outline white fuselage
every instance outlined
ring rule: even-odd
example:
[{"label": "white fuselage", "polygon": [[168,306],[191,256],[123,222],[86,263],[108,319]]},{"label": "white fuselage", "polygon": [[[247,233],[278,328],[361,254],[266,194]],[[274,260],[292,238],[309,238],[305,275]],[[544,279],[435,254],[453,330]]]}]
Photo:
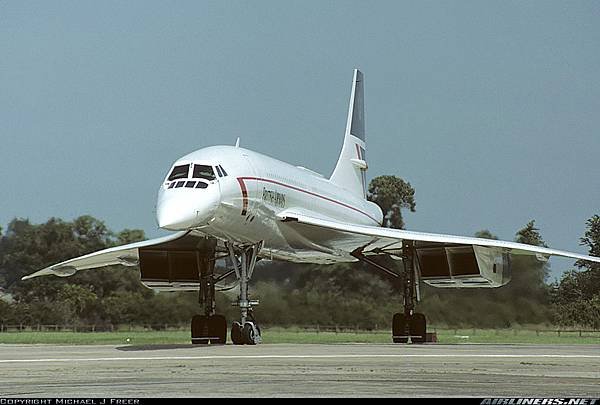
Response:
[{"label": "white fuselage", "polygon": [[[179,159],[174,164],[172,168],[190,166],[187,176],[183,172],[177,179],[169,180],[169,174],[159,189],[157,205],[157,220],[160,227],[169,230],[187,230],[196,229],[207,235],[238,244],[251,244],[263,241],[263,247],[260,255],[267,258],[282,259],[300,262],[323,263],[354,260],[351,256],[343,255],[319,244],[319,235],[306,239],[293,230],[285,220],[286,214],[295,213],[346,223],[379,226],[383,217],[380,207],[334,184],[319,174],[240,147],[228,146],[214,146],[198,150]],[[214,168],[214,177],[197,178],[194,166]],[[202,182],[202,188],[197,188],[198,182]]]}]

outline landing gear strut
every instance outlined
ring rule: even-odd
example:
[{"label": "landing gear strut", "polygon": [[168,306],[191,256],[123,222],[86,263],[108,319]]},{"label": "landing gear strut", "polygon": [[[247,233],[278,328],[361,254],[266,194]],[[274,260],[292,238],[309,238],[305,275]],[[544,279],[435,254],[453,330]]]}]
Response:
[{"label": "landing gear strut", "polygon": [[215,261],[214,257],[206,256],[198,256],[199,278],[199,304],[204,308],[204,315],[196,315],[192,318],[191,327],[192,344],[225,344],[227,336],[227,323],[224,316],[216,314],[215,289],[215,283],[217,279],[214,274]]},{"label": "landing gear strut", "polygon": [[239,322],[237,321],[233,322],[231,329],[231,339],[233,343],[239,345],[244,344],[251,345],[255,345],[262,342],[261,331],[253,315],[252,306],[256,306],[260,303],[255,300],[250,300],[248,292],[248,285],[254,270],[256,264],[258,253],[262,246],[262,241],[260,243],[240,248],[238,255],[231,244],[227,244],[236,275],[239,281],[240,292],[237,303],[233,303],[240,308],[241,317]]},{"label": "landing gear strut", "polygon": [[394,343],[407,343],[409,336],[412,343],[424,343],[426,339],[426,319],[424,314],[414,312],[415,306],[415,292],[418,300],[418,284],[416,281],[416,270],[414,264],[414,249],[412,241],[404,241],[402,250],[403,270],[402,274],[403,280],[403,305],[404,309],[403,313],[398,313],[394,314],[392,325],[392,337]]},{"label": "landing gear strut", "polygon": [[416,267],[414,263],[415,257],[414,241],[405,240],[403,243],[401,256],[403,264],[403,271],[399,274],[392,270],[376,262],[365,256],[358,250],[351,254],[358,259],[372,266],[376,269],[382,272],[387,276],[393,279],[393,283],[397,283],[401,278],[403,289],[403,312],[394,314],[392,322],[392,341],[395,343],[408,343],[409,337],[412,343],[418,344],[426,342],[426,319],[424,314],[415,312],[415,303],[420,300],[419,284],[417,278]]}]

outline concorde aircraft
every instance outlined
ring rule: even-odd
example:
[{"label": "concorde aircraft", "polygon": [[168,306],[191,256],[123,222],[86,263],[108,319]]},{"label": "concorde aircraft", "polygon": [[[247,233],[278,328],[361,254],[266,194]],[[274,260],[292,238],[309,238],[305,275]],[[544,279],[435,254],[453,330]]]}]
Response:
[{"label": "concorde aircraft", "polygon": [[[419,283],[445,288],[491,288],[503,286],[510,281],[512,257],[519,255],[529,255],[545,262],[551,254],[600,263],[600,258],[547,248],[503,241],[384,228],[382,209],[367,200],[363,73],[355,69],[342,149],[333,172],[329,178],[305,168],[291,165],[262,154],[239,147],[239,138],[235,146],[214,146],[201,149],[180,158],[173,164],[159,188],[156,214],[159,227],[176,232],[168,236],[106,249],[50,266],[23,278],[27,279],[43,275],[70,276],[78,271],[112,265],[139,266],[142,284],[157,290],[197,290],[203,314],[195,315],[191,322],[191,339],[194,344],[226,344],[228,326],[224,316],[216,313],[215,293],[229,277],[239,289],[237,303],[241,313],[240,320],[232,323],[230,337],[234,344],[258,344],[262,335],[251,308],[257,304],[249,295],[249,283],[258,260],[280,260],[294,262],[326,264],[361,261],[403,283],[403,310],[392,317],[392,341],[396,343],[423,343],[426,338],[426,317],[415,311],[415,302],[420,299]],[[401,271],[383,261],[375,259],[385,255],[402,263]],[[221,259],[230,264],[222,271],[215,271],[215,262]]]}]

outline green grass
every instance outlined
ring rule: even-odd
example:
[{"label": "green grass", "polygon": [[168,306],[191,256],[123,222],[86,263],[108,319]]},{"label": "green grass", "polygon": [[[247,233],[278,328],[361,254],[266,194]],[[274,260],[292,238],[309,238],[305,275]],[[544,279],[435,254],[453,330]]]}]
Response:
[{"label": "green grass", "polygon": [[[36,332],[32,331],[0,333],[0,344],[59,344],[70,345],[103,344],[117,345],[122,344],[140,345],[155,344],[188,344],[190,339],[189,330],[158,331],[142,331],[144,330],[87,333],[79,332]],[[578,332],[562,332],[559,337],[556,332],[537,332],[533,330],[523,330],[511,329],[505,330],[437,329],[438,343],[446,344],[469,343],[491,343],[508,344],[513,343],[528,344],[600,344],[600,332],[584,332],[581,338]],[[262,330],[264,343],[299,343],[304,344],[365,343],[391,343],[390,331],[360,332],[345,333],[306,331],[296,328],[283,328],[274,327]]]},{"label": "green grass", "polygon": [[33,332],[29,331],[21,332],[10,332],[0,333],[0,344],[57,344],[72,345],[131,344],[139,345],[150,344],[180,344],[189,343],[190,339],[190,334],[188,330],[183,331],[134,331],[130,332],[126,331],[85,333],[83,332]]}]

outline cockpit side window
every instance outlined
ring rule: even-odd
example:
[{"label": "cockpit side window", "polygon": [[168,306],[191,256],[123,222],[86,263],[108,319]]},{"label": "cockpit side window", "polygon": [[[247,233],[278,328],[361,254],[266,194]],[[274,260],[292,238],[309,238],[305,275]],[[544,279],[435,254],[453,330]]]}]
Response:
[{"label": "cockpit side window", "polygon": [[209,180],[213,180],[217,177],[215,175],[212,167],[207,165],[203,165],[195,164],[194,166],[193,173],[193,177],[196,178],[201,178]]},{"label": "cockpit side window", "polygon": [[224,176],[227,176],[227,172],[225,170],[220,164],[219,166]]},{"label": "cockpit side window", "polygon": [[168,181],[170,181],[178,179],[186,178],[188,177],[189,169],[189,165],[181,165],[179,166],[175,166],[170,174],[168,178]]},{"label": "cockpit side window", "polygon": [[223,177],[223,175],[219,166],[214,167],[216,168],[217,173],[219,177]]}]

